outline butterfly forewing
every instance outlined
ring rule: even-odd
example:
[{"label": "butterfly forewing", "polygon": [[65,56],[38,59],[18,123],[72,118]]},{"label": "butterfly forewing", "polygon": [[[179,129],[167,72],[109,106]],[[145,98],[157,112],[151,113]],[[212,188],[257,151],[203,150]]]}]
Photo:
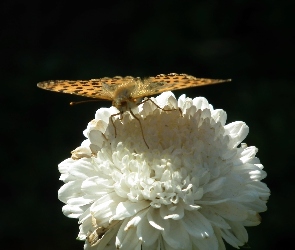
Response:
[{"label": "butterfly forewing", "polygon": [[124,77],[117,76],[112,78],[106,77],[98,79],[86,80],[53,80],[41,82],[37,84],[38,87],[43,89],[52,91],[77,95],[94,98],[108,100],[112,100],[115,98],[114,94],[116,90],[119,86],[121,87],[130,85],[134,85],[141,78],[135,78],[130,76]]},{"label": "butterfly forewing", "polygon": [[172,73],[167,75],[163,74],[158,75],[154,77],[150,77],[146,79],[144,79],[142,88],[138,89],[138,93],[133,94],[136,95],[133,97],[142,96],[148,96],[161,93],[162,92],[182,89],[200,86],[219,83],[223,82],[230,81],[230,79],[224,80],[218,79],[198,78],[188,75],[184,74],[180,74]]},{"label": "butterfly forewing", "polygon": [[94,79],[92,80],[56,80],[40,82],[37,86],[43,89],[58,92],[71,94],[83,96],[87,97],[103,99],[108,100],[112,100],[112,97],[102,88],[102,84],[100,80],[101,79]]}]

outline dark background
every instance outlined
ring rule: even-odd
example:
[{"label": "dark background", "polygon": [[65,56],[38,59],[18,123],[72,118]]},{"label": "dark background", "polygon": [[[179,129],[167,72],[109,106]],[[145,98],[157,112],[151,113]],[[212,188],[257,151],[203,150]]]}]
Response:
[{"label": "dark background", "polygon": [[59,181],[58,163],[70,156],[70,151],[78,147],[84,138],[82,132],[99,107],[109,107],[110,103],[91,103],[72,107],[68,105],[70,101],[78,101],[84,98],[45,91],[36,87],[36,82],[53,79],[87,79],[118,75],[147,76],[173,72],[190,74],[197,77],[218,78],[232,78],[233,82],[175,92],[176,96],[186,92],[189,97],[205,96],[214,107],[224,109],[228,115],[228,122],[243,120],[250,128],[250,133],[245,141],[249,145],[254,145],[259,148],[258,156],[269,175],[265,180],[272,192],[266,213],[262,213],[262,225],[248,229],[251,249],[286,249],[294,246],[294,155],[294,38],[293,18],[295,7],[295,1],[249,0],[219,1],[215,0],[199,1],[97,1],[95,5],[71,2],[1,2],[0,30],[1,86],[1,169],[0,178],[2,190],[0,233],[1,249],[83,249],[83,242],[75,241],[78,231],[77,220],[65,217],[61,210],[63,205],[57,198],[57,190],[64,184]]}]

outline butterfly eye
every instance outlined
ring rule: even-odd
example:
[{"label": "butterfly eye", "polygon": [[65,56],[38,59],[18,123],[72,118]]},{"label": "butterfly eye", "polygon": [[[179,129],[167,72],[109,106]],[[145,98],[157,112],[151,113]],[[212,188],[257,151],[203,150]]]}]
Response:
[{"label": "butterfly eye", "polygon": [[143,98],[135,98],[131,101],[134,103],[137,105],[138,105],[142,102]]},{"label": "butterfly eye", "polygon": [[119,106],[122,106],[120,107],[125,106],[127,105],[127,102],[125,101],[121,101],[123,102],[120,102]]},{"label": "butterfly eye", "polygon": [[114,106],[120,110],[120,108],[125,107],[127,106],[127,102],[125,101],[119,101],[121,102],[116,102],[114,103],[113,101],[113,106]]}]

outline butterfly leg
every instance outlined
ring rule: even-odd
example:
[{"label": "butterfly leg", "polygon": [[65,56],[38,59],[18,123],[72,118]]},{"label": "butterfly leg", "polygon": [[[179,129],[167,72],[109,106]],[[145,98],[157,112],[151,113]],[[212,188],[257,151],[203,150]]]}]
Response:
[{"label": "butterfly leg", "polygon": [[[139,122],[142,136],[145,143],[148,149],[149,149],[149,147],[145,139],[143,132],[142,126],[140,121],[131,110],[131,109],[129,110],[131,115]],[[122,118],[122,113],[120,113],[122,112],[111,115],[110,119],[111,119],[112,124],[114,128],[115,134],[115,139],[117,135],[116,127],[113,120],[113,117],[117,115],[120,115],[120,118],[118,119],[122,120],[123,116]]]},{"label": "butterfly leg", "polygon": [[181,116],[183,116],[182,110],[180,108],[174,109],[176,108],[172,109],[166,109],[162,108],[153,101],[152,99],[148,98],[146,99],[139,104],[142,104],[148,101],[152,102],[156,107],[163,111],[173,111],[177,110],[179,111]]},{"label": "butterfly leg", "polygon": [[142,127],[141,123],[139,119],[139,118],[136,117],[134,113],[133,113],[131,109],[129,110],[131,115],[139,122],[142,136],[145,143],[148,149],[149,149],[149,147],[145,139]]},{"label": "butterfly leg", "polygon": [[115,134],[115,139],[117,135],[116,127],[114,123],[113,118],[115,116],[120,115],[120,120],[122,120],[122,115],[120,111],[119,113],[113,114],[110,116],[111,121],[114,128]]}]

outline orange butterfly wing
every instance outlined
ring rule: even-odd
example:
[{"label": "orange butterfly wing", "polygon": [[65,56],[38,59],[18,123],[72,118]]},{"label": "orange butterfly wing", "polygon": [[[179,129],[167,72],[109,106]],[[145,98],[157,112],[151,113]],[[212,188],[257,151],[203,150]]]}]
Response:
[{"label": "orange butterfly wing", "polygon": [[53,80],[41,82],[36,85],[41,88],[52,91],[77,95],[106,100],[114,100],[116,97],[116,90],[119,88],[130,89],[130,98],[140,98],[157,94],[162,92],[194,87],[230,81],[230,79],[223,80],[219,79],[197,78],[192,75],[171,73],[169,74],[161,74],[154,77],[150,77],[142,80],[138,77],[127,76],[123,77],[117,76],[112,78],[106,77],[98,79],[86,80]]},{"label": "orange butterfly wing", "polygon": [[161,74],[154,77],[150,77],[143,80],[142,86],[137,88],[132,95],[134,98],[153,95],[158,94],[162,92],[182,89],[201,86],[205,85],[214,84],[231,81],[231,79],[224,80],[220,79],[197,78],[193,76],[185,74],[169,73],[171,74]]},{"label": "orange butterfly wing", "polygon": [[[123,86],[134,80],[134,78],[130,76],[125,77],[121,77],[117,76],[117,77],[110,78],[106,77],[98,79],[84,80],[54,80],[44,81],[37,84],[38,87],[47,90],[51,91],[64,93],[78,95],[87,97],[100,99],[107,100],[114,100],[114,92],[119,86]],[[109,86],[106,88],[105,86]]]}]

